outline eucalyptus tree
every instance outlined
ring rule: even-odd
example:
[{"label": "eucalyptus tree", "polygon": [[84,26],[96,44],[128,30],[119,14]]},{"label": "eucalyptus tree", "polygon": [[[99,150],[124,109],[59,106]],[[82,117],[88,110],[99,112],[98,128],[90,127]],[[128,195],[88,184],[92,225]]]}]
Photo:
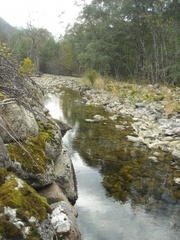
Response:
[{"label": "eucalyptus tree", "polygon": [[169,76],[172,81],[177,83],[180,84],[180,13],[180,1],[178,0],[168,0],[169,4],[167,4],[166,18],[170,19],[171,21],[171,23],[169,33],[170,31],[169,44],[168,49],[170,53],[169,56],[169,66],[168,70]]},{"label": "eucalyptus tree", "polygon": [[35,73],[38,74],[39,74],[40,66],[41,49],[42,49],[44,45],[48,40],[53,38],[51,33],[46,30],[47,29],[41,28],[36,28],[29,23],[27,26],[27,28],[25,30],[27,36],[30,40],[31,43],[29,47],[29,58],[33,60],[35,67]]},{"label": "eucalyptus tree", "polygon": [[110,74],[117,77],[126,76],[134,76],[148,82],[151,81],[152,83],[164,81],[171,81],[178,80],[180,76],[180,18],[180,0],[92,0],[91,4],[85,4],[77,23],[73,27],[69,33],[72,39],[80,65],[81,70],[85,70],[89,68],[93,68],[101,73]]},{"label": "eucalyptus tree", "polygon": [[125,74],[129,69],[125,63],[125,61],[131,61],[128,55],[129,51],[127,48],[127,43],[128,39],[125,39],[125,35],[123,29],[125,25],[125,21],[121,17],[121,1],[116,0],[110,1],[109,0],[103,1],[97,0],[93,0],[89,5],[85,5],[80,17],[80,22],[74,25],[73,33],[74,39],[76,42],[76,49],[78,53],[78,58],[80,62],[82,69],[94,68],[101,73],[106,74],[110,74],[115,75],[119,77],[121,74]]}]

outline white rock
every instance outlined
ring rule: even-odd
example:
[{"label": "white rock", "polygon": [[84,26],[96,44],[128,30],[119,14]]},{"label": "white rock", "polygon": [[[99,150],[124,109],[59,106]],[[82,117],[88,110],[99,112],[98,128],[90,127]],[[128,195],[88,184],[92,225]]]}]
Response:
[{"label": "white rock", "polygon": [[127,136],[128,141],[134,142],[135,143],[139,142],[143,142],[143,138],[141,137],[136,137],[128,135]]},{"label": "white rock", "polygon": [[174,181],[175,183],[180,184],[180,178],[175,178],[174,176]]},{"label": "white rock", "polygon": [[69,232],[70,230],[70,224],[69,219],[65,212],[64,211],[61,207],[62,206],[60,206],[56,208],[52,211],[51,218],[51,222],[56,230],[57,233],[65,232]]}]

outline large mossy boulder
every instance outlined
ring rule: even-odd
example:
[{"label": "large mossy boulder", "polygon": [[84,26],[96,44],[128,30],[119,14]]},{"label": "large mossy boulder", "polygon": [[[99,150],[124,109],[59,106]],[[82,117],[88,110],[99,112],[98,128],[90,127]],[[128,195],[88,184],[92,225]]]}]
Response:
[{"label": "large mossy boulder", "polygon": [[[33,240],[41,239],[42,231],[41,229],[44,227],[44,222],[48,220],[48,214],[51,214],[51,208],[48,204],[45,198],[41,196],[32,188],[24,181],[19,178],[13,174],[8,172],[4,169],[1,169],[0,172],[0,236],[4,239],[10,240],[11,239],[24,239]],[[52,232],[49,232],[49,237],[54,235]],[[52,237],[48,239],[53,239]]]},{"label": "large mossy boulder", "polygon": [[[55,179],[54,168],[54,162],[61,153],[62,148],[61,137],[60,133],[55,124],[48,122],[38,122],[39,128],[37,137],[29,135],[27,135],[25,141],[18,141],[7,144],[7,149],[9,153],[11,160],[11,164],[10,169],[18,176],[24,180],[34,188],[39,188],[47,185],[52,183]],[[51,152],[55,152],[53,157]],[[48,151],[49,147],[51,150]]]},{"label": "large mossy boulder", "polygon": [[51,205],[49,205],[45,197],[39,195],[36,191],[25,182],[12,173],[7,171],[6,169],[0,169],[0,239],[7,240],[53,240],[68,239],[75,240],[81,239],[76,217],[77,217],[77,213],[67,200],[64,201],[65,198],[58,202]]}]

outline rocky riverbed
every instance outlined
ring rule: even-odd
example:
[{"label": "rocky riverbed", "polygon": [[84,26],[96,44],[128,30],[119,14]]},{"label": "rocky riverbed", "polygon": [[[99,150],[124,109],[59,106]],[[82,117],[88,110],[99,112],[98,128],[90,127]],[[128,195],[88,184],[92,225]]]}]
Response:
[{"label": "rocky riverbed", "polygon": [[[171,178],[168,184],[176,186],[176,195],[179,200],[180,196],[180,192],[179,188],[180,182],[180,114],[179,109],[175,112],[171,110],[172,107],[171,102],[173,101],[172,96],[173,96],[177,106],[180,105],[180,88],[177,87],[173,90],[169,88],[157,85],[148,85],[146,91],[147,96],[149,91],[153,93],[153,102],[137,96],[133,97],[134,90],[122,98],[118,95],[113,96],[109,89],[103,90],[96,90],[88,86],[82,86],[80,78],[46,75],[44,75],[40,78],[36,78],[36,80],[43,88],[47,92],[59,91],[62,86],[78,90],[81,94],[83,103],[87,105],[103,105],[106,111],[110,113],[111,119],[115,121],[119,115],[131,117],[132,121],[131,124],[134,132],[130,135],[127,135],[127,141],[130,141],[137,145],[147,145],[150,150],[151,148],[152,156],[148,157],[154,163],[158,162],[161,157],[161,154],[167,153],[170,157],[170,167],[172,171]],[[125,126],[122,123],[114,125],[117,131],[121,131]],[[104,116],[96,116],[89,120],[92,121],[101,121]],[[164,91],[166,96],[171,94],[171,97],[164,99],[162,95]],[[118,90],[121,91],[121,85]]]}]

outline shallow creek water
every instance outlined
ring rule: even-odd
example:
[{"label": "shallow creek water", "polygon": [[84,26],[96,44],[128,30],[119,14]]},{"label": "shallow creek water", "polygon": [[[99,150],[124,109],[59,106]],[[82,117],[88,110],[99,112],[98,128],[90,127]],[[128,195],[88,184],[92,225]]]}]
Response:
[{"label": "shallow creek water", "polygon": [[[179,206],[171,201],[168,202],[168,195],[165,186],[166,177],[169,173],[169,155],[160,153],[159,162],[154,162],[148,158],[152,153],[144,146],[138,146],[127,141],[126,135],[132,133],[131,124],[131,119],[120,117],[115,121],[109,120],[109,114],[104,111],[102,107],[87,106],[82,103],[78,92],[70,89],[61,89],[60,93],[50,93],[46,95],[46,106],[50,111],[53,118],[61,120],[65,122],[72,127],[63,138],[63,143],[69,150],[74,166],[77,178],[78,186],[78,199],[75,206],[79,214],[78,218],[82,239],[87,240],[180,240],[180,210]],[[84,120],[91,119],[97,114],[106,117],[103,121],[91,123]],[[121,126],[120,129],[116,129],[115,125]],[[165,194],[164,201],[162,199],[163,194]]]}]

